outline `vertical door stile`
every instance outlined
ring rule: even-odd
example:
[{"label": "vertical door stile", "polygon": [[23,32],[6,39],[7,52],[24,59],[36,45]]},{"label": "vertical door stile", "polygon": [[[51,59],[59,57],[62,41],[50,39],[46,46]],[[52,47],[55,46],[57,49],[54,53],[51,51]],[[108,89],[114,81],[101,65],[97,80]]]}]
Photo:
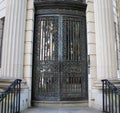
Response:
[{"label": "vertical door stile", "polygon": [[61,43],[61,29],[60,22],[61,24],[60,16],[57,17],[59,17],[58,20],[58,61],[59,65],[58,63],[59,70],[58,77],[59,81],[58,79],[58,86],[59,84],[58,88],[59,86],[58,91],[58,98],[60,101],[60,78],[61,72],[60,74],[61,70],[61,63],[60,65],[61,61],[61,47],[60,49]]},{"label": "vertical door stile", "polygon": [[58,46],[58,54],[59,68],[59,77],[58,75],[59,81],[58,79],[59,90],[58,91],[59,99],[61,99],[61,81],[62,77],[61,79],[62,72],[61,70],[62,58],[63,54],[62,53],[62,49],[63,43],[62,45],[63,40],[62,42],[63,38],[62,40],[63,35],[62,31],[63,33],[62,29],[64,29],[62,27],[63,19],[62,15],[59,15],[59,23],[58,21],[59,25],[59,29],[58,40],[59,45]]}]

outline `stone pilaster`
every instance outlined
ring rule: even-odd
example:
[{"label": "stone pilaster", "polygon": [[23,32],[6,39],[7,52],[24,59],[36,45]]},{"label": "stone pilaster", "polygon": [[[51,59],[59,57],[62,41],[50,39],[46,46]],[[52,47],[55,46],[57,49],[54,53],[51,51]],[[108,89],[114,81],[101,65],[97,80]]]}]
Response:
[{"label": "stone pilaster", "polygon": [[94,13],[94,1],[92,0],[86,0],[87,4],[87,12],[86,10],[87,18],[87,39],[88,55],[89,55],[88,58],[89,62],[88,63],[89,68],[88,66],[89,69],[88,74],[88,91],[89,93],[88,92],[89,106],[92,107],[93,105],[93,104],[91,100],[92,98],[92,89],[93,81],[95,81],[96,77],[96,48],[95,33],[95,28]]},{"label": "stone pilaster", "polygon": [[23,78],[23,64],[24,46],[25,28],[26,10],[26,0],[8,0],[7,3],[6,15],[5,20],[5,24],[4,37],[3,41],[2,58],[2,69],[1,78],[15,79],[16,78]]},{"label": "stone pilaster", "polygon": [[96,41],[96,52],[97,68],[97,80],[105,79],[112,79],[117,77],[117,64],[116,59],[117,61],[116,53],[115,42],[115,38],[114,21],[114,17],[113,13],[112,0],[95,0],[94,6],[95,14],[95,25]]},{"label": "stone pilaster", "polygon": [[34,23],[34,0],[28,0],[27,5],[27,11],[26,24],[25,43],[24,59],[24,78],[26,81],[29,88],[28,99],[28,105],[31,106],[31,91],[32,87],[31,89],[32,85],[32,65],[33,49],[33,39]]}]

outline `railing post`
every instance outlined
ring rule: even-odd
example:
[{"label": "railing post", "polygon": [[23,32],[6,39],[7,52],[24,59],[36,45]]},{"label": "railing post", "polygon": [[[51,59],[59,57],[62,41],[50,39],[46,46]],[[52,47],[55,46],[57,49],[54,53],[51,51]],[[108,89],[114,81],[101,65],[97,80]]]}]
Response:
[{"label": "railing post", "polygon": [[111,106],[110,108],[111,103],[110,98],[110,87],[108,87],[108,104],[109,108],[108,112],[111,112]]},{"label": "railing post", "polygon": [[7,113],[9,113],[9,93],[8,95],[8,102],[7,109]]},{"label": "railing post", "polygon": [[1,94],[1,98],[2,104],[1,109],[1,113],[3,113],[3,100],[4,102],[3,98],[3,94]]},{"label": "railing post", "polygon": [[19,89],[18,82],[17,80],[16,92],[16,112],[19,113],[18,110],[19,97],[18,99],[19,96],[19,92],[18,87]]},{"label": "railing post", "polygon": [[113,108],[114,104],[113,99],[113,89],[111,93],[112,93],[111,95],[112,97],[112,111],[111,112],[113,113],[114,107]]},{"label": "railing post", "polygon": [[104,109],[105,103],[104,97],[105,93],[105,89],[103,88],[105,88],[104,84],[106,84],[104,82],[106,81],[102,80],[102,92],[103,96],[102,94],[103,100],[103,113],[105,111],[105,107]]},{"label": "railing post", "polygon": [[117,113],[117,96],[115,92],[115,113]]},{"label": "railing post", "polygon": [[4,96],[5,96],[4,100],[5,99],[4,103],[5,101],[4,106],[5,106],[4,109],[4,113],[6,113],[6,92]]},{"label": "railing post", "polygon": [[11,96],[10,94],[11,98],[11,102],[10,105],[11,103],[10,112],[12,113],[13,111],[13,102],[12,98],[13,100],[12,93],[13,92],[10,92]]},{"label": "railing post", "polygon": [[119,110],[118,108],[119,112],[120,113],[120,94],[118,95],[119,101]]},{"label": "railing post", "polygon": [[18,81],[19,87],[19,102],[18,109],[18,113],[20,113],[20,98],[21,86],[21,80]]},{"label": "railing post", "polygon": [[108,82],[109,81],[105,80],[105,88],[106,96],[105,94],[106,100],[106,107],[105,111],[109,112],[106,110],[108,109],[107,104],[108,106],[108,97],[107,99],[108,93]]}]

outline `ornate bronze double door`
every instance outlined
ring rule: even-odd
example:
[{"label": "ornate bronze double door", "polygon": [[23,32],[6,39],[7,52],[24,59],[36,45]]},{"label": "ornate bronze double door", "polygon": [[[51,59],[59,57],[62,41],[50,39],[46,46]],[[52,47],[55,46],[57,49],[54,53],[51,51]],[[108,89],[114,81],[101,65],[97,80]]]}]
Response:
[{"label": "ornate bronze double door", "polygon": [[33,100],[51,101],[58,100],[77,100],[86,99],[87,97],[87,80],[86,53],[86,24],[85,16],[67,15],[61,15],[54,14],[50,15],[38,15],[36,16],[35,29],[34,46],[33,71]]}]

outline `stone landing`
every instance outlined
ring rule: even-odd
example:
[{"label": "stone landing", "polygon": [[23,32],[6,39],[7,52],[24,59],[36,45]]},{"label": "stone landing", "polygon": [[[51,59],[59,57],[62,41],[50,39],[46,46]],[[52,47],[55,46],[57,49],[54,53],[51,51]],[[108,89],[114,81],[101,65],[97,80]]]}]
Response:
[{"label": "stone landing", "polygon": [[45,107],[41,106],[43,107],[35,107],[29,108],[26,110],[20,113],[103,113],[103,112],[92,108],[86,107],[80,107],[76,106],[78,107],[72,106],[51,106],[53,107],[49,106],[51,107],[47,106]]}]

